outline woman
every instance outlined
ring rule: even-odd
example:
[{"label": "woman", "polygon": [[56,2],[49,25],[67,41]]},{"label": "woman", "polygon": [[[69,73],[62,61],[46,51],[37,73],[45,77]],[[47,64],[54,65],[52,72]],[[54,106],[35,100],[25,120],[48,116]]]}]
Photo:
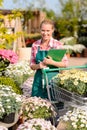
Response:
[{"label": "woman", "polygon": [[[59,49],[63,48],[62,43],[61,43],[57,40],[52,37],[52,35],[54,31],[54,25],[52,21],[50,20],[43,20],[40,26],[41,37],[42,37],[41,39],[36,41],[37,42],[34,42],[32,46],[31,57],[30,62],[30,66],[32,70],[36,70],[35,77],[34,75],[34,80],[32,90],[32,95],[30,96],[35,96],[43,98],[48,98],[46,87],[46,85],[43,89],[42,80],[42,69],[46,68],[49,65],[56,67],[66,67],[68,64],[68,60],[66,56],[66,54],[63,58],[61,62],[59,62],[52,60],[52,58],[51,57],[47,58],[46,57],[48,50],[53,49],[51,48]],[[58,73],[58,72],[54,74],[54,75]]]}]

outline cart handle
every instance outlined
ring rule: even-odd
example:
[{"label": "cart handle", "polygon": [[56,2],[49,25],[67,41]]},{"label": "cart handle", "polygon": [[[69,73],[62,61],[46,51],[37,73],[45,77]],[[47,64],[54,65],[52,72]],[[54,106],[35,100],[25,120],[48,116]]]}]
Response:
[{"label": "cart handle", "polygon": [[62,70],[66,70],[78,68],[78,69],[83,68],[87,68],[87,63],[86,65],[80,66],[72,66],[64,68],[52,68],[52,69],[48,67],[43,69],[42,71],[43,73],[55,71]]}]

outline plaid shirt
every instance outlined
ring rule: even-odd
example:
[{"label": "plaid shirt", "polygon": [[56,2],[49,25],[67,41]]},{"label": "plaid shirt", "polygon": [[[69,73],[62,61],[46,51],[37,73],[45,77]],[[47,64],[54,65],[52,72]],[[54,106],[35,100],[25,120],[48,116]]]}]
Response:
[{"label": "plaid shirt", "polygon": [[[38,48],[41,44],[41,40],[42,39],[38,40],[37,41],[33,43],[31,53],[30,65],[35,64],[35,60],[38,49]],[[57,40],[52,38],[51,37],[49,44],[49,46],[45,49],[44,48],[42,49],[40,46],[40,50],[44,50],[48,50],[52,48],[56,49],[60,49],[63,48],[63,44]],[[68,60],[66,55],[65,55],[62,60],[66,65],[67,67],[68,63]]]}]

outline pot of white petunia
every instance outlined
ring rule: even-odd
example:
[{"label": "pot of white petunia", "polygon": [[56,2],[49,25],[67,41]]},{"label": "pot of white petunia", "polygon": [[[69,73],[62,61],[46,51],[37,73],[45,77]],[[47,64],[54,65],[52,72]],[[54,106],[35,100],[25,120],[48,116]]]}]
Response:
[{"label": "pot of white petunia", "polygon": [[14,122],[15,121],[15,117],[17,117],[17,119],[20,112],[22,103],[21,100],[21,95],[16,94],[11,87],[10,85],[9,87],[5,85],[0,85],[0,124],[4,123],[9,124]]}]

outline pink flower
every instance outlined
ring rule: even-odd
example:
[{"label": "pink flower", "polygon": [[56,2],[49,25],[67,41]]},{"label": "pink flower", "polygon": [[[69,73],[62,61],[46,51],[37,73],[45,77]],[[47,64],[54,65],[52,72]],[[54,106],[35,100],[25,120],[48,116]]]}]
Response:
[{"label": "pink flower", "polygon": [[10,61],[10,63],[14,64],[15,63],[18,61],[18,57],[16,53],[11,50],[1,49],[0,50],[0,57],[3,57],[1,58],[6,59]]}]

